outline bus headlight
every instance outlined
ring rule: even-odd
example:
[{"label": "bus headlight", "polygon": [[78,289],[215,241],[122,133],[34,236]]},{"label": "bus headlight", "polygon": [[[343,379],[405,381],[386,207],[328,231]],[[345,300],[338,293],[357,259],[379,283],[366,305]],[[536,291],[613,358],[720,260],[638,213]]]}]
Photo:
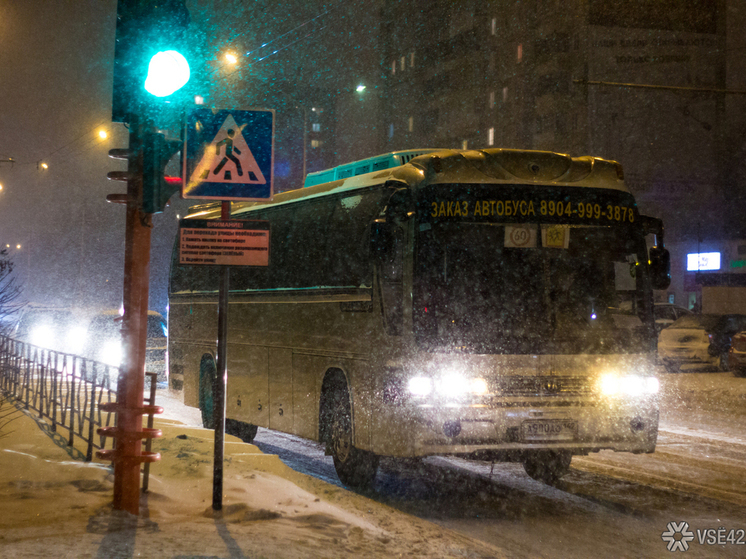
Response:
[{"label": "bus headlight", "polygon": [[485,395],[488,391],[488,386],[486,380],[482,378],[467,378],[462,375],[452,373],[444,376],[435,381],[429,377],[421,376],[413,377],[409,379],[407,386],[409,394],[416,397],[426,397],[430,395],[434,392],[437,392],[438,396],[445,399],[459,398],[467,394],[480,395]]},{"label": "bus headlight", "polygon": [[437,383],[437,390],[440,396],[445,397],[458,397],[466,393],[468,386],[466,380],[461,375],[454,373],[449,373],[440,378]]},{"label": "bus headlight", "polygon": [[606,374],[601,377],[599,383],[599,389],[602,394],[606,396],[619,396],[623,395],[632,396],[637,396],[653,394],[659,392],[659,380],[655,377],[648,377],[637,375],[626,375]]},{"label": "bus headlight", "polygon": [[409,393],[414,396],[423,397],[428,396],[432,392],[433,386],[432,380],[427,377],[414,377],[409,379],[408,386]]}]

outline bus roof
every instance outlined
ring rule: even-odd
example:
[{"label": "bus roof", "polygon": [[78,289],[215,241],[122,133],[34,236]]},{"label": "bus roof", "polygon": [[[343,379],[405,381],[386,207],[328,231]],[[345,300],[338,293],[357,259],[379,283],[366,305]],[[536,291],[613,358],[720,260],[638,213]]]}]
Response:
[{"label": "bus roof", "polygon": [[[615,161],[590,156],[572,157],[568,155],[547,151],[492,148],[479,150],[422,149],[392,152],[308,175],[304,188],[279,193],[269,202],[238,202],[233,205],[232,215],[237,215],[270,205],[289,203],[299,200],[356,190],[382,184],[388,181],[398,181],[414,189],[424,182],[429,184],[473,183],[540,184],[600,188],[630,192],[624,182],[622,166]],[[220,201],[190,207],[188,218],[215,218],[220,216]]]}]

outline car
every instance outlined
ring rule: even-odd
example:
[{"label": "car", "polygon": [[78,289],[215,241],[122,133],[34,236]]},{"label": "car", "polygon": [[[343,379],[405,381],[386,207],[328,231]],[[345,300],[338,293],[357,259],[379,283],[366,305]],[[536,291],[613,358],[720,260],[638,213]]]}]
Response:
[{"label": "car", "polygon": [[693,311],[677,305],[669,303],[656,303],[654,306],[654,311],[656,330],[658,332],[674,323],[675,321],[683,316],[694,314]]},{"label": "car", "polygon": [[730,351],[729,349],[728,362],[729,368],[736,377],[746,377],[746,331],[742,331],[732,336]]},{"label": "car", "polygon": [[[123,355],[122,342],[122,317],[119,311],[110,310],[102,312],[94,316],[89,324],[86,342],[85,356],[108,365],[120,367]],[[167,381],[166,364],[167,334],[167,326],[165,318],[160,313],[150,310],[147,315],[147,333],[145,371],[157,373],[157,382],[163,382]]]},{"label": "car", "polygon": [[658,353],[661,363],[671,372],[678,371],[681,365],[688,364],[708,365],[724,371],[728,370],[729,364],[728,356],[732,337],[737,333],[746,329],[746,314],[729,314],[723,315],[707,314],[697,315],[693,314],[684,316],[660,332],[658,340]]},{"label": "car", "polygon": [[37,305],[28,305],[13,330],[12,337],[16,339],[38,347],[70,354],[79,354],[85,341],[86,331],[85,326],[73,310],[69,308],[50,307]]}]

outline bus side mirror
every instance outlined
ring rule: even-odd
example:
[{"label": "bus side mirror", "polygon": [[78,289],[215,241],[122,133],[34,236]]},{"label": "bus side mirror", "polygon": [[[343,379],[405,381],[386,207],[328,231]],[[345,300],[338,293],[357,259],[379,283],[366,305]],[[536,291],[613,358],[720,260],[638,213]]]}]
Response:
[{"label": "bus side mirror", "polygon": [[655,246],[650,248],[649,255],[651,277],[653,288],[659,290],[667,289],[671,283],[670,268],[670,254],[667,249]]}]

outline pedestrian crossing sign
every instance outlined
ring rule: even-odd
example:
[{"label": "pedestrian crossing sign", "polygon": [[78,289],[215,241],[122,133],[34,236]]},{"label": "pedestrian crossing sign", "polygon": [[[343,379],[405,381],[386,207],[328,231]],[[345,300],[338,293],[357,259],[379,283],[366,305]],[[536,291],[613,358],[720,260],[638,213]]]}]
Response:
[{"label": "pedestrian crossing sign", "polygon": [[268,200],[272,199],[273,159],[273,110],[218,110],[202,108],[194,108],[187,114],[186,156],[184,162],[182,197],[187,198],[230,200]]}]

